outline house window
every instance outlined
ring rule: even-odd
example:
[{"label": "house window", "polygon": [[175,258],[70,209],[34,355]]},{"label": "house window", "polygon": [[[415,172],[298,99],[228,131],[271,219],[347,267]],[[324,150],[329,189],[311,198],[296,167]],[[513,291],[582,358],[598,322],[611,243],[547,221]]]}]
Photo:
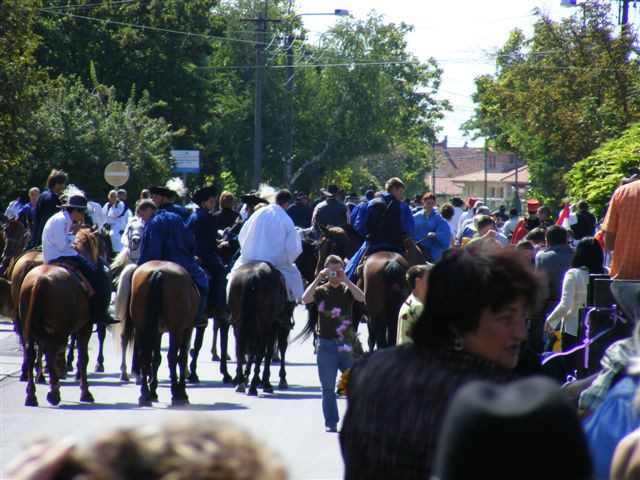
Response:
[{"label": "house window", "polygon": [[496,167],[496,160],[495,155],[491,154],[488,157],[488,168],[491,169],[495,169]]},{"label": "house window", "polygon": [[497,191],[498,192],[497,197],[500,198],[504,198],[504,192],[503,187],[499,187]]},{"label": "house window", "polygon": [[491,187],[490,190],[490,196],[491,198],[495,198],[495,189],[496,191],[495,187]]}]

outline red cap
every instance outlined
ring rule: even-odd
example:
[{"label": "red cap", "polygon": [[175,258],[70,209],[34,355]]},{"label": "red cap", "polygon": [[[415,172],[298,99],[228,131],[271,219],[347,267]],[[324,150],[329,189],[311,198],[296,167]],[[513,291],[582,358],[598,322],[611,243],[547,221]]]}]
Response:
[{"label": "red cap", "polygon": [[526,201],[527,211],[530,213],[536,213],[539,207],[539,201],[536,199],[531,199]]},{"label": "red cap", "polygon": [[467,201],[466,204],[469,208],[473,208],[475,204],[478,200],[476,197],[472,196],[470,196]]}]

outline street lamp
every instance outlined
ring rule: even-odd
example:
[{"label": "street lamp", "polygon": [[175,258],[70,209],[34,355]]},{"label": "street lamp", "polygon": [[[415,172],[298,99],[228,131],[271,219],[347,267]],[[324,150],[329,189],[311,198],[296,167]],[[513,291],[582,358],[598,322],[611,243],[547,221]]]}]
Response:
[{"label": "street lamp", "polygon": [[[293,131],[293,110],[292,106],[294,70],[293,65],[293,50],[294,36],[290,31],[287,41],[287,61],[285,91],[286,91],[285,116],[285,136],[283,153],[285,165],[284,172],[284,182],[290,190],[292,186],[290,182],[292,175],[293,158],[292,155]],[[294,15],[290,20],[289,25],[296,17],[307,16],[349,16],[349,11],[345,9],[336,9],[332,12],[310,13],[302,13]]]}]

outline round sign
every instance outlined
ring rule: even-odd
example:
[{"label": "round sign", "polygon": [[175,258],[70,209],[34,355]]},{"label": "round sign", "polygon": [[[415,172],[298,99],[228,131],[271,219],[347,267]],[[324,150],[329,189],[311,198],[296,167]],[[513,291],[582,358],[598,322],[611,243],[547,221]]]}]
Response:
[{"label": "round sign", "polygon": [[107,183],[114,187],[119,187],[123,185],[128,181],[129,177],[129,168],[125,162],[120,162],[116,161],[108,164],[105,168],[104,173],[104,177]]}]

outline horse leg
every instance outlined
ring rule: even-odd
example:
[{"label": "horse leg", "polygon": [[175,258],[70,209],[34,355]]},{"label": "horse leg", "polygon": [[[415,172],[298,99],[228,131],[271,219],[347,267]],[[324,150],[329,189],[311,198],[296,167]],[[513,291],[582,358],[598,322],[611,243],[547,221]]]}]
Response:
[{"label": "horse leg", "polygon": [[[44,351],[46,361],[49,366],[49,372],[50,390],[46,396],[47,400],[50,404],[55,406],[59,404],[61,399],[59,389],[59,375],[55,352],[51,352],[51,346]],[[63,352],[64,350],[64,346],[62,346]]]},{"label": "horse leg", "polygon": [[176,338],[177,334],[171,333],[169,335],[169,347],[167,357],[169,368],[172,399],[172,405],[179,405],[180,403],[178,392],[177,365],[177,360],[179,347],[179,343],[182,343],[181,338]]},{"label": "horse leg", "polygon": [[73,370],[74,353],[76,341],[76,337],[75,333],[72,333],[70,337],[68,354],[67,356],[66,367],[66,371],[68,372],[72,372]]},{"label": "horse leg", "polygon": [[289,327],[285,326],[279,326],[278,337],[278,348],[279,346],[281,360],[280,365],[279,378],[280,376],[279,387],[281,389],[288,389],[288,383],[286,379],[285,360],[286,353],[288,342],[289,331]]},{"label": "horse leg", "polygon": [[189,402],[188,396],[186,390],[186,378],[189,347],[191,340],[192,329],[187,329],[184,333],[182,340],[182,345],[180,345],[180,349],[178,355],[179,381],[178,385],[179,389],[180,397],[184,404],[188,404]]},{"label": "horse leg", "polygon": [[[36,371],[37,369],[36,383],[41,384],[46,384],[45,374],[44,376],[45,369],[43,366],[43,355],[41,347],[37,347],[37,356]],[[64,376],[66,379],[66,371]]]},{"label": "horse leg", "polygon": [[121,361],[120,372],[121,370],[120,380],[127,382],[129,381],[129,377],[127,373],[126,352],[127,354],[127,341],[124,332],[121,337]]},{"label": "horse leg", "polygon": [[100,373],[104,372],[104,360],[103,351],[104,343],[106,335],[106,325],[102,324],[97,327],[97,331],[99,342],[99,347],[96,366],[95,367],[95,372]]},{"label": "horse leg", "polygon": [[189,368],[190,373],[188,379],[190,383],[198,383],[200,382],[199,378],[197,374],[197,361],[202,345],[206,326],[196,327],[196,334],[194,340],[193,347],[190,352],[190,355],[192,359]]},{"label": "horse leg", "polygon": [[257,387],[260,382],[260,366],[266,351],[267,347],[267,342],[270,340],[268,339],[259,338],[258,345],[256,351],[254,355],[254,375],[251,381],[250,387],[247,395],[255,396],[259,395],[258,394]]},{"label": "horse leg", "polygon": [[[139,348],[134,350],[134,358],[138,358],[138,365],[140,365],[140,383],[141,387],[140,394],[138,401],[139,406],[152,406],[149,389],[148,380],[151,373],[152,361],[152,355],[151,351],[148,358],[143,357],[143,352]],[[137,340],[135,344],[138,344]]]},{"label": "horse leg", "polygon": [[273,393],[273,388],[270,382],[270,372],[271,360],[273,353],[274,346],[274,342],[276,335],[276,328],[275,324],[270,330],[268,338],[266,344],[266,352],[264,360],[264,370],[262,380],[262,387],[264,393]]},{"label": "horse leg", "polygon": [[36,356],[35,343],[32,341],[28,341],[25,346],[24,365],[24,370],[27,374],[27,381],[25,406],[38,406],[38,401],[36,395],[35,396],[36,388],[34,378],[34,371]]},{"label": "horse leg", "polygon": [[374,318],[370,316],[367,323],[368,329],[368,343],[369,351],[373,353],[376,343],[377,331]]},{"label": "horse leg", "polygon": [[152,356],[153,359],[151,376],[150,391],[150,397],[152,402],[158,402],[157,388],[158,384],[158,373],[159,367],[161,363],[161,339],[162,335],[160,332],[157,336],[157,340]]},{"label": "horse leg", "polygon": [[219,322],[220,337],[221,343],[221,351],[220,372],[223,376],[223,380],[222,380],[224,384],[231,384],[233,380],[229,374],[227,365],[228,357],[228,343],[229,325],[228,318],[216,320]]},{"label": "horse leg", "polygon": [[141,384],[141,361],[139,357],[138,353],[140,349],[137,341],[134,341],[133,352],[132,363],[132,367],[131,371],[136,381],[136,384]]},{"label": "horse leg", "polygon": [[236,392],[243,393],[245,392],[245,379],[243,373],[243,363],[245,360],[245,350],[243,342],[239,341],[239,338],[236,330],[236,355],[237,359],[236,370],[236,378],[233,380],[236,385]]},{"label": "horse leg", "polygon": [[[217,361],[222,359],[218,354],[217,349],[217,342],[218,336],[221,326],[218,318],[216,314],[213,319],[213,337],[211,351],[212,357],[212,361]],[[221,349],[222,351],[222,344]]]},{"label": "horse leg", "polygon": [[88,321],[77,335],[78,353],[79,362],[78,369],[80,376],[80,384],[81,392],[80,401],[83,402],[93,403],[95,401],[89,389],[87,369],[89,360],[88,345],[91,334],[92,324]]}]

